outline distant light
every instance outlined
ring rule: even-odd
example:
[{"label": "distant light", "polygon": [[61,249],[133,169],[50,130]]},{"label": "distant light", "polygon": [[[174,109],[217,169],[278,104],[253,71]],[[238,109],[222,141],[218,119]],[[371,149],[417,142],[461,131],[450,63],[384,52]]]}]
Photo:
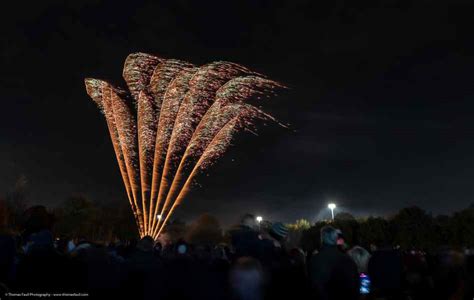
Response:
[{"label": "distant light", "polygon": [[160,214],[159,214],[156,216],[158,220],[161,220],[162,219],[162,215]]},{"label": "distant light", "polygon": [[336,204],[334,203],[330,203],[329,202],[328,207],[331,211],[332,222],[333,220],[334,222],[334,209],[336,208]]},{"label": "distant light", "polygon": [[257,216],[256,219],[256,220],[259,224],[263,219],[262,216]]}]

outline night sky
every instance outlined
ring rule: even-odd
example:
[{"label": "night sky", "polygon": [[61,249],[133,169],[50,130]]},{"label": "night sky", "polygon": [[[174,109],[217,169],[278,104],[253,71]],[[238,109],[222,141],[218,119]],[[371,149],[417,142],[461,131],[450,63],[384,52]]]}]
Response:
[{"label": "night sky", "polygon": [[1,39],[0,195],[7,193],[21,176],[27,179],[28,201],[32,204],[40,203],[52,207],[74,194],[83,194],[96,201],[127,201],[104,119],[85,91],[83,77],[98,77],[122,84],[121,73],[124,59],[131,52],[147,52],[200,64],[216,60],[237,62],[287,84],[292,89],[264,105],[264,109],[291,126],[289,130],[272,125],[260,128],[258,137],[245,133],[238,136],[235,145],[219,163],[199,177],[200,185],[188,196],[176,215],[187,220],[206,211],[215,214],[226,223],[233,223],[241,213],[252,212],[274,220],[290,221],[304,217],[312,221],[328,215],[327,202],[334,201],[345,210],[356,215],[389,214],[405,206],[416,205],[436,214],[453,212],[474,203],[474,92],[473,85],[474,55],[472,4],[468,1],[325,1],[303,0],[281,1],[161,1],[44,1],[9,1],[9,8],[2,4]]}]

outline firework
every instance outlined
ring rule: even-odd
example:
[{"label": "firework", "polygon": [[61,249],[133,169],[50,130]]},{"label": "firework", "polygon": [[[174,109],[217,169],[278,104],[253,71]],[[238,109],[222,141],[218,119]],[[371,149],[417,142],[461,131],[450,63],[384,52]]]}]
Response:
[{"label": "firework", "polygon": [[[138,137],[140,152],[140,168],[142,196],[142,202],[145,232],[152,224],[153,218],[151,214],[154,210],[154,201],[152,201],[150,191],[152,183],[153,173],[155,145],[157,131],[160,112],[164,96],[170,83],[182,70],[192,66],[188,63],[176,60],[166,60],[157,64],[149,80],[149,85],[141,90],[139,95],[137,108],[138,122]],[[149,207],[149,212],[146,208]]]},{"label": "firework", "polygon": [[150,207],[150,214],[151,228],[154,228],[158,220],[152,216],[157,216],[161,201],[158,196],[164,164],[167,152],[177,114],[184,97],[189,89],[189,81],[197,70],[197,68],[189,68],[180,72],[170,84],[164,96],[162,108],[159,118],[157,133],[153,167],[153,171]]},{"label": "firework", "polygon": [[[164,59],[144,53],[136,53],[128,56],[125,62],[123,74],[128,90],[117,88],[104,81],[89,78],[85,80],[87,92],[104,114],[128,198],[141,236],[149,235],[157,239],[178,205],[182,203],[199,172],[208,168],[222,155],[229,146],[235,133],[240,130],[253,131],[254,121],[258,119],[276,121],[273,117],[249,103],[249,100],[267,98],[275,94],[276,90],[284,88],[282,85],[244,67],[230,62],[215,62],[199,67],[186,62],[172,59]],[[164,216],[158,220],[157,215]]]}]

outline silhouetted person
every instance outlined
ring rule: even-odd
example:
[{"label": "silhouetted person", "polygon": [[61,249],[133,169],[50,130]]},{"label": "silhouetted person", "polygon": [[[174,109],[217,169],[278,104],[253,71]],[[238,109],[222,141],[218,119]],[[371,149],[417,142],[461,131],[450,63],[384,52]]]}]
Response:
[{"label": "silhouetted person", "polygon": [[118,290],[123,279],[123,272],[121,262],[108,252],[105,247],[84,241],[78,245],[72,253],[74,259],[78,280],[82,285],[81,289],[83,289],[89,292],[91,296],[97,297],[114,297],[118,295]]},{"label": "silhouetted person", "polygon": [[[472,299],[469,294],[469,288],[473,288],[467,282],[467,273],[465,257],[462,253],[451,250],[443,251],[436,256],[436,260],[433,277],[434,290],[431,299],[439,300],[444,299],[456,300],[467,299]],[[466,294],[467,297],[462,298]]]},{"label": "silhouetted person", "polygon": [[266,299],[290,299],[292,298],[299,299],[307,297],[310,290],[305,270],[304,253],[302,260],[298,253],[294,253],[292,258],[286,250],[286,243],[289,230],[286,225],[280,222],[276,222],[270,225],[268,229],[262,231],[262,239],[263,251],[261,255],[261,261],[265,272],[267,276],[267,280]]},{"label": "silhouetted person", "polygon": [[232,299],[239,300],[259,300],[263,299],[264,293],[264,275],[262,267],[259,261],[251,257],[240,257],[230,271],[230,283]]},{"label": "silhouetted person", "polygon": [[0,233],[0,282],[8,286],[12,283],[14,274],[14,269],[15,265],[14,265],[16,253],[16,249],[15,240],[11,235],[7,234]]},{"label": "silhouetted person", "polygon": [[162,263],[161,263],[159,258],[153,253],[154,240],[149,236],[144,236],[137,244],[135,251],[131,253],[129,258],[125,262],[127,271],[126,288],[131,298],[141,299],[146,298],[146,299],[155,298],[160,294],[163,294],[163,288],[160,284],[163,282],[162,277],[164,275]]},{"label": "silhouetted person", "polygon": [[54,221],[53,215],[49,213],[45,207],[40,205],[36,205],[38,206],[33,206],[27,209],[23,214],[24,223],[22,224],[23,230],[23,234],[22,232],[23,237],[28,237],[32,234],[43,230],[47,230],[51,231]]},{"label": "silhouetted person", "polygon": [[378,249],[377,251],[373,252],[368,264],[368,272],[371,279],[372,292],[375,296],[390,297],[399,297],[402,293],[402,272],[403,270],[402,259],[400,251],[387,246]]},{"label": "silhouetted person", "polygon": [[255,258],[259,258],[261,250],[261,242],[258,231],[256,230],[257,226],[256,221],[254,216],[250,214],[247,214],[242,217],[240,224],[235,228],[230,231],[231,237],[231,242],[234,249],[235,255],[236,258],[244,256],[250,256]]},{"label": "silhouetted person", "polygon": [[345,300],[358,299],[359,295],[359,279],[357,267],[350,257],[338,250],[337,246],[338,234],[338,230],[331,226],[324,226],[321,230],[321,242],[322,246],[320,252],[311,258],[310,272],[311,282],[319,299],[328,300],[347,299]]},{"label": "silhouetted person", "polygon": [[22,291],[50,292],[55,291],[71,291],[74,287],[74,283],[72,277],[70,276],[72,271],[70,262],[66,257],[59,254],[55,249],[51,232],[47,230],[43,230],[30,235],[24,248],[25,254],[18,266],[17,279],[17,288]]},{"label": "silhouetted person", "polygon": [[352,259],[355,263],[357,267],[359,273],[367,273],[368,271],[368,263],[370,259],[371,255],[370,254],[365,248],[359,246],[355,246],[350,249],[347,253]]}]

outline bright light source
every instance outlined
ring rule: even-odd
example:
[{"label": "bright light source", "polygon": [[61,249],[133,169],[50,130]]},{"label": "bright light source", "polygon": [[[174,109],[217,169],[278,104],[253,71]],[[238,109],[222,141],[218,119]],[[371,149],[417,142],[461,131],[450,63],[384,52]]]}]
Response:
[{"label": "bright light source", "polygon": [[159,214],[155,217],[157,217],[157,219],[161,221],[162,217],[162,216],[163,215]]},{"label": "bright light source", "polygon": [[334,221],[334,209],[336,208],[336,204],[334,203],[330,203],[329,202],[328,207],[331,211],[332,220]]},{"label": "bright light source", "polygon": [[257,216],[256,219],[256,220],[259,224],[263,219],[262,216]]}]

